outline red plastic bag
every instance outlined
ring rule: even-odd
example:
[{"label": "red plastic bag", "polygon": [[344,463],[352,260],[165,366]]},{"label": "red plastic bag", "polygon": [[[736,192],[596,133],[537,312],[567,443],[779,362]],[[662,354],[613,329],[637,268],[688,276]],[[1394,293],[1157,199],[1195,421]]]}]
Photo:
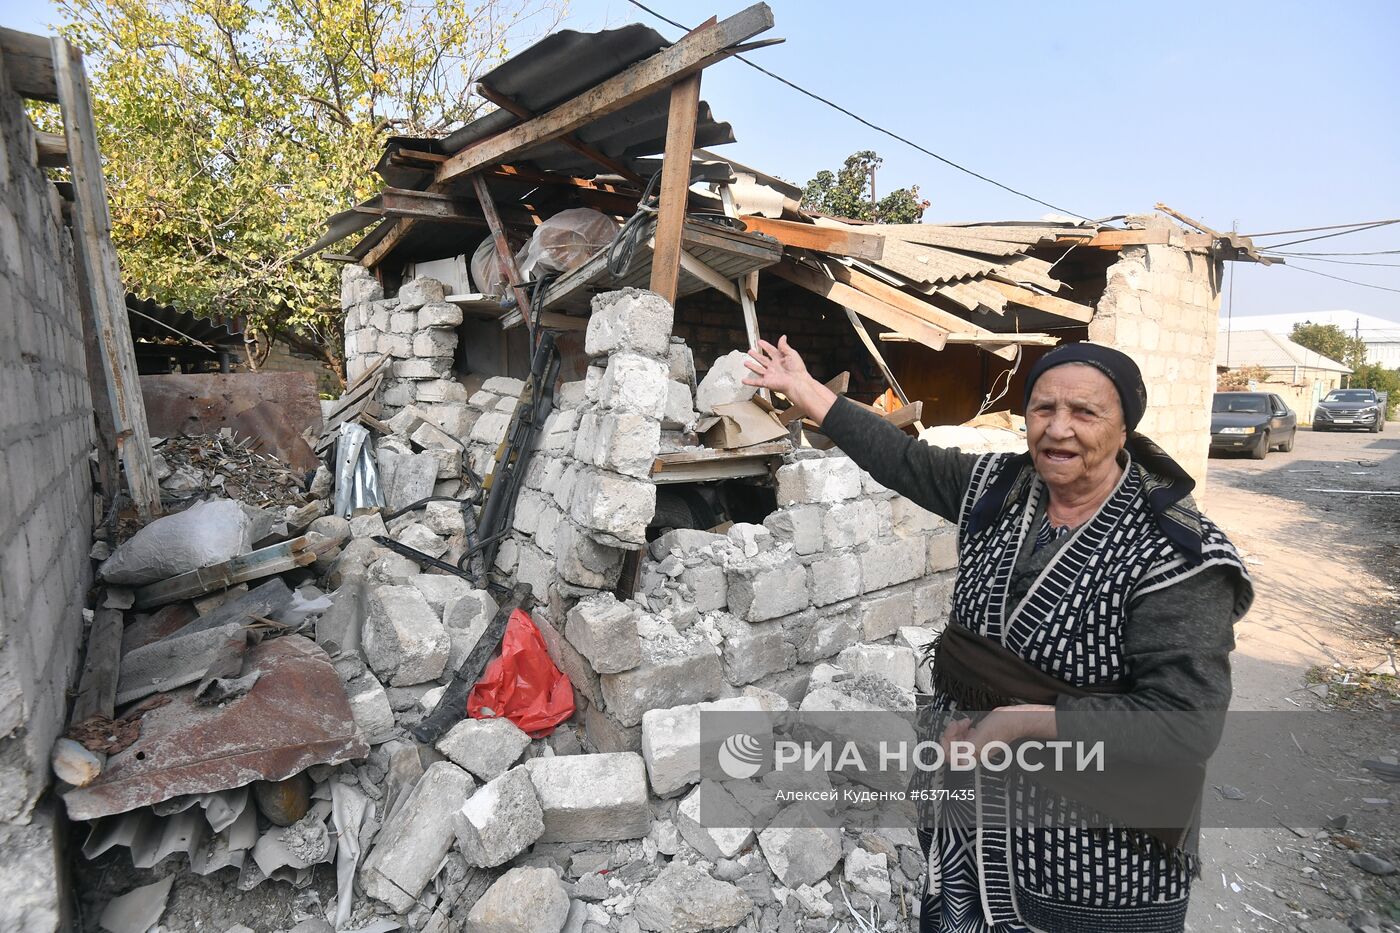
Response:
[{"label": "red plastic bag", "polygon": [[489,663],[482,677],[473,688],[468,698],[467,711],[471,718],[507,718],[533,739],[549,735],[558,724],[573,715],[575,706],[572,684],[568,677],[557,668],[549,657],[544,641],[530,616],[517,608],[510,615],[503,638],[500,655]]}]

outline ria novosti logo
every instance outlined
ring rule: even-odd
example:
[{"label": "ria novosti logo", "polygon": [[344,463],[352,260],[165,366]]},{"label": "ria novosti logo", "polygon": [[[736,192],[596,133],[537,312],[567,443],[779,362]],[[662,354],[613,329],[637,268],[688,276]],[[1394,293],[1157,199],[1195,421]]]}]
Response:
[{"label": "ria novosti logo", "polygon": [[763,767],[765,757],[763,743],[752,735],[745,733],[735,733],[727,738],[719,747],[717,751],[718,764],[722,772],[730,778],[736,780],[745,780],[755,777]]}]

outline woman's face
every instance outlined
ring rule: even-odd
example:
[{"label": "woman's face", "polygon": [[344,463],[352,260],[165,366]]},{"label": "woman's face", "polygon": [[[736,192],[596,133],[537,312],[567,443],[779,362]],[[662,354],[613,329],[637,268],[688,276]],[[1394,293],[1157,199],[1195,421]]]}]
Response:
[{"label": "woman's face", "polygon": [[1116,474],[1116,456],[1126,441],[1126,430],[1119,396],[1111,380],[1096,368],[1082,364],[1062,364],[1045,372],[1034,384],[1026,417],[1028,447],[1036,470],[1052,490],[1095,489]]}]

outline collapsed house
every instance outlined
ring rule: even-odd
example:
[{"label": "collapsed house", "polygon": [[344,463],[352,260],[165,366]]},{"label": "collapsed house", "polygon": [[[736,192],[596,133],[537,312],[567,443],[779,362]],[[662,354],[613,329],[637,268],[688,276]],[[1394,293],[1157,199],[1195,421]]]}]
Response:
[{"label": "collapsed house", "polygon": [[[782,776],[716,782],[700,767],[702,714],[855,709],[907,713],[930,687],[921,659],[946,620],[956,559],[955,529],[864,474],[797,407],[742,386],[744,349],[786,334],[815,374],[895,424],[946,444],[1024,444],[1016,416],[1028,363],[1054,343],[1091,338],[1137,357],[1153,398],[1143,428],[1198,477],[1204,474],[1221,262],[1257,259],[1247,241],[1144,214],[1121,226],[1063,221],[867,226],[804,213],[794,186],[710,151],[734,139],[698,95],[703,67],[754,46],[773,18],[762,3],[671,43],[639,24],[595,34],[560,31],[484,76],[479,92],[500,108],[443,139],[390,139],[378,166],[385,190],[330,222],[313,253],[372,228],[341,254],[347,386],[307,442],[315,472],[257,451],[263,441],[237,430],[150,439],[126,335],[83,334],[84,322],[125,321],[114,294],[80,286],[61,216],[91,209],[91,196],[63,209],[39,170],[18,95],[77,100],[33,77],[48,51],[7,33],[4,132],[13,184],[0,205],[42,250],[5,271],[25,322],[49,322],[51,340],[16,334],[30,382],[57,379],[6,442],[12,475],[64,477],[17,488],[3,560],[10,731],[4,746],[6,836],[20,896],[0,907],[24,929],[57,929],[66,900],[48,879],[66,814],[81,858],[137,870],[131,891],[88,891],[78,900],[109,930],[172,924],[191,878],[215,878],[231,895],[198,920],[283,929],[237,915],[239,893],[285,883],[298,889],[297,930],[905,930],[917,913],[923,868],[912,831],[869,820],[834,828],[774,806]],[[548,660],[527,712],[486,688],[537,638]],[[703,794],[745,814],[745,827],[718,827],[700,816]],[[136,508],[112,522],[121,479]],[[79,126],[67,142],[75,175],[82,171]],[[53,766],[62,804],[40,803]],[[94,445],[107,461],[94,485],[87,458]],[[844,779],[811,774],[817,790]]]}]

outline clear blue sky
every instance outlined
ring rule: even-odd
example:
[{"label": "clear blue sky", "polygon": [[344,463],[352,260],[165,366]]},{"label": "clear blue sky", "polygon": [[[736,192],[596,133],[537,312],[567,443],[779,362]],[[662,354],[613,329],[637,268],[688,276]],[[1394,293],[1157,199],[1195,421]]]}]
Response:
[{"label": "clear blue sky", "polygon": [[[1171,4],[986,2],[835,3],[828,0],[769,0],[784,45],[752,53],[766,67],[983,174],[1090,217],[1145,211],[1160,200],[1210,225],[1246,233],[1400,217],[1400,128],[1395,101],[1400,90],[1400,4],[1385,2],[1176,2]],[[925,220],[1035,219],[1047,210],[968,177],[793,92],[735,60],[706,70],[703,92],[719,119],[731,122],[740,141],[727,149],[735,158],[800,184],[822,168],[836,168],[853,150],[876,149],[886,161],[876,180],[880,190],[915,183],[932,203]],[[1346,308],[1400,321],[1400,294],[1350,285],[1290,269],[1235,264],[1234,315]],[[565,25],[584,31],[641,20],[673,39],[678,33],[622,0],[572,0]],[[1334,257],[1391,266],[1309,264],[1318,271],[1400,289],[1400,255]],[[746,0],[648,0],[647,5],[686,25],[738,11]],[[1297,250],[1400,250],[1400,224],[1298,246]],[[53,17],[45,0],[14,0],[0,16],[3,25],[38,31]]]}]

